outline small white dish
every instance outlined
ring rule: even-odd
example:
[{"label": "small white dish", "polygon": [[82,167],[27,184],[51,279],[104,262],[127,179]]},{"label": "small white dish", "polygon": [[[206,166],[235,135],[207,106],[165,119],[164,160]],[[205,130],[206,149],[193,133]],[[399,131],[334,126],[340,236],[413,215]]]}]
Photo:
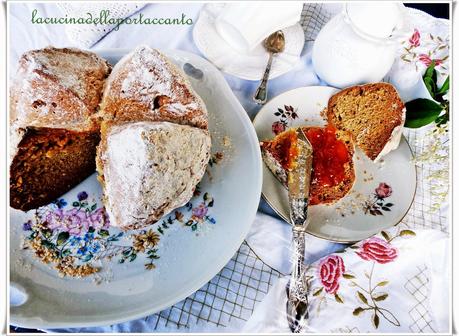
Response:
[{"label": "small white dish", "polygon": [[[219,163],[213,161],[194,196],[187,205],[168,215],[157,223],[147,228],[160,238],[156,252],[147,250],[132,254],[136,245],[130,233],[139,234],[141,230],[124,234],[115,228],[101,226],[98,215],[101,206],[101,188],[94,174],[60,198],[56,204],[41,208],[39,213],[54,214],[64,211],[72,228],[70,237],[59,228],[47,230],[46,247],[58,248],[60,254],[75,257],[78,262],[94,261],[95,266],[103,266],[99,276],[79,279],[70,277],[60,278],[56,270],[38,260],[31,249],[23,250],[21,244],[35,233],[32,229],[35,211],[24,212],[10,209],[10,279],[16,295],[10,306],[10,323],[17,326],[42,329],[109,325],[135,319],[158,312],[182,300],[200,288],[219,272],[235,253],[246,236],[255,217],[260,198],[262,179],[261,156],[257,138],[250,120],[219,71],[207,61],[196,55],[179,51],[165,51],[169,58],[187,73],[193,87],[205,102],[209,112],[209,128],[212,138],[212,153],[224,153]],[[114,64],[130,50],[97,50],[98,54]],[[151,260],[155,263],[155,269],[147,269]],[[107,254],[113,255],[110,261],[105,258]],[[40,234],[41,245],[46,241]],[[149,258],[156,254],[159,258]]]},{"label": "small white dish", "polygon": [[[198,19],[193,30],[193,38],[196,45],[200,52],[211,62],[224,72],[246,80],[261,80],[268,60],[269,55],[261,43],[249,52],[238,51],[231,47],[219,34],[215,26],[215,20],[221,12],[225,4],[223,3],[210,3],[203,6]],[[300,59],[300,55],[305,42],[304,31],[299,23],[281,30],[284,32],[286,44],[284,52],[277,55],[274,59],[270,74],[270,79],[275,78],[291,70],[297,63]]]},{"label": "small white dish", "polygon": [[[399,147],[384,157],[381,162],[376,163],[367,158],[361,150],[356,147],[353,159],[356,179],[351,191],[342,199],[331,205],[318,205],[310,206],[309,213],[310,223],[308,227],[308,233],[321,238],[340,243],[349,243],[365,239],[387,228],[397,224],[403,219],[413,202],[416,188],[416,170],[412,160],[412,153],[406,139],[402,137]],[[316,86],[298,88],[284,93],[272,99],[260,110],[253,122],[260,141],[272,139],[275,135],[273,131],[296,126],[325,126],[321,113],[326,106],[330,97],[337,92],[336,88]],[[287,191],[265,165],[263,165],[263,180],[262,195],[274,210],[285,220],[289,222],[289,208]],[[295,112],[298,117],[292,118],[291,109]]]}]

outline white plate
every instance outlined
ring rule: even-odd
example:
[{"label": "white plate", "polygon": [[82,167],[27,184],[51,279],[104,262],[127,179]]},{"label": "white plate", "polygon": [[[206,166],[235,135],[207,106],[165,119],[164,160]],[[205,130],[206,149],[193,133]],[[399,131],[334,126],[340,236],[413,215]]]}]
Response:
[{"label": "white plate", "polygon": [[[186,63],[185,69],[196,78],[190,77],[192,85],[205,102],[209,112],[209,126],[212,136],[212,153],[223,152],[223,160],[209,168],[210,174],[206,174],[199,188],[201,194],[190,201],[192,206],[179,209],[184,217],[182,224],[175,219],[175,215],[166,216],[164,227],[161,221],[151,227],[160,237],[157,254],[161,257],[154,261],[156,268],[148,271],[144,266],[150,260],[145,253],[138,253],[136,259],[130,262],[130,254],[122,265],[118,262],[122,257],[119,251],[127,251],[132,244],[132,240],[126,234],[117,242],[107,243],[107,236],[98,241],[109,246],[122,245],[111,262],[104,261],[101,276],[95,277],[103,282],[97,285],[92,278],[60,278],[55,270],[37,260],[29,250],[21,250],[21,240],[32,232],[23,230],[23,224],[33,217],[33,210],[26,213],[11,209],[11,246],[10,250],[12,294],[15,301],[22,301],[19,291],[27,298],[24,304],[11,307],[11,324],[25,327],[47,328],[107,325],[142,317],[162,310],[185,298],[200,288],[222,269],[238,249],[248,231],[257,211],[262,185],[261,157],[257,138],[251,122],[218,70],[208,62],[197,56],[186,52],[170,51],[166,54],[182,68]],[[101,189],[94,174],[61,198],[67,202],[66,211],[74,208],[73,203],[78,201],[78,193],[85,191],[88,196],[84,208],[100,207]],[[101,51],[97,53],[114,64],[125,54],[126,50]],[[76,256],[78,249],[70,244],[84,244],[68,238],[66,248]],[[98,246],[88,235],[95,257],[106,248]],[[56,212],[58,207],[54,205],[47,208],[49,212]],[[119,232],[115,229],[108,228],[110,236]],[[89,255],[85,249],[80,249],[81,257]],[[100,230],[95,230],[96,237],[100,237]],[[161,225],[164,236],[157,230]],[[91,225],[97,226],[97,219]],[[51,242],[56,242],[54,234]],[[166,221],[171,218],[172,225]]]},{"label": "white plate", "polygon": [[[416,187],[416,170],[412,160],[412,153],[406,140],[403,136],[399,147],[384,157],[382,162],[375,163],[368,159],[362,151],[357,147],[353,158],[356,176],[354,186],[346,196],[334,204],[330,205],[319,205],[311,206],[309,211],[310,221],[308,232],[315,236],[337,242],[348,243],[358,241],[369,237],[384,229],[399,223],[407,213],[413,201]],[[299,88],[284,93],[270,100],[260,111],[254,120],[254,124],[259,140],[268,140],[274,137],[273,127],[309,125],[323,126],[325,122],[319,113],[327,106],[328,99],[338,90],[334,88],[317,86]],[[263,182],[262,195],[275,211],[288,222],[289,215],[288,194],[286,190],[264,164],[263,166]],[[391,189],[390,197],[387,186],[379,189],[379,194],[386,197],[377,198],[375,189],[379,187],[380,183],[386,183]],[[291,106],[299,117],[295,118],[289,117],[286,108]],[[366,206],[374,203],[374,207],[371,212]]]},{"label": "white plate", "polygon": [[[203,55],[213,63],[221,70],[227,73],[246,80],[261,80],[268,60],[268,54],[261,43],[250,52],[244,53],[235,50],[227,44],[225,40],[221,38],[216,29],[214,23],[215,19],[224,7],[224,3],[215,3],[213,4],[206,4],[203,8],[195,25],[193,31],[193,38],[197,47]],[[305,42],[304,30],[299,23],[281,30],[285,36],[285,50],[274,58],[270,74],[270,79],[275,78],[291,70],[297,63],[300,59],[300,55]]]}]

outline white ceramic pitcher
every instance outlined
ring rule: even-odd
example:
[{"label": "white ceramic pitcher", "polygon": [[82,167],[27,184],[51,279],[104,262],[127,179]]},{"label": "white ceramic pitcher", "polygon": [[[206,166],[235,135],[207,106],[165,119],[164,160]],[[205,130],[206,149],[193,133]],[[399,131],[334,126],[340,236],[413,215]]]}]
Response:
[{"label": "white ceramic pitcher", "polygon": [[342,12],[331,19],[322,29],[316,39],[313,48],[312,59],[314,68],[319,77],[331,86],[342,88],[354,85],[381,81],[390,69],[394,61],[396,49],[396,37],[400,36],[403,22],[402,17],[404,7],[401,3],[385,2],[352,2],[346,4]]}]

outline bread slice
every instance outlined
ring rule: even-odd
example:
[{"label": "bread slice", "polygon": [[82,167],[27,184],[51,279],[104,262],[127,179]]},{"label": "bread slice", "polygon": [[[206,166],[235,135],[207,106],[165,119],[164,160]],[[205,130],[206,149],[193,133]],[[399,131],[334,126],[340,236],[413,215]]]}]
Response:
[{"label": "bread slice", "polygon": [[10,206],[25,211],[45,205],[69,190],[95,171],[95,161],[96,147],[99,141],[99,125],[95,116],[101,99],[104,83],[111,69],[108,63],[93,53],[71,48],[47,48],[26,52],[19,61],[19,67],[10,91],[11,113],[9,162],[10,166]]},{"label": "bread slice", "polygon": [[96,147],[99,141],[99,132],[79,132],[62,129],[48,128],[27,128],[26,132],[18,146],[16,154],[10,167],[10,205],[14,208],[26,211],[48,204],[78,184],[84,179],[95,171],[95,163]]},{"label": "bread slice", "polygon": [[[348,132],[338,130],[331,126],[322,128],[318,127],[303,127],[303,131],[313,147],[313,169],[311,178],[310,195],[309,201],[311,205],[332,203],[337,201],[346,195],[352,187],[355,180],[354,166],[352,160],[354,148],[351,136]],[[263,159],[267,166],[286,188],[287,184],[288,173],[298,154],[296,147],[297,138],[295,129],[289,129],[279,134],[271,141],[267,141],[261,142],[261,146]]]},{"label": "bread slice", "polygon": [[192,196],[196,186],[203,176],[210,157],[210,137],[208,131],[199,128],[165,122],[140,121],[140,122],[111,125],[104,123],[101,134],[102,140],[98,149],[97,168],[104,190],[105,206],[109,214],[111,225],[125,229],[134,229],[155,223],[160,218],[174,209],[187,203]]},{"label": "bread slice", "polygon": [[160,52],[147,46],[140,46],[120,60],[115,66],[106,86],[101,107],[101,115],[104,120],[112,120],[118,122],[133,122],[141,120],[150,121],[168,121],[207,129],[207,110],[202,100],[194,91],[185,75]]},{"label": "bread slice", "polygon": [[333,125],[337,128],[351,133],[357,146],[362,149],[371,160],[376,160],[392,149],[397,148],[401,135],[405,117],[405,108],[396,90],[392,85],[385,83],[377,83],[351,87],[337,93],[329,99],[326,115],[329,124]]}]

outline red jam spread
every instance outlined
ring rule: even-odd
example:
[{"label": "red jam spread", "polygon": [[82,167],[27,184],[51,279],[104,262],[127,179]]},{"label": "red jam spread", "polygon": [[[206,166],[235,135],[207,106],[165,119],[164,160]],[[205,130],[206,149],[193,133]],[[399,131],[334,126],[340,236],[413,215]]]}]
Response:
[{"label": "red jam spread", "polygon": [[297,139],[297,134],[294,129],[290,129],[278,135],[275,139],[270,145],[271,146],[270,151],[275,159],[275,160],[279,162],[284,169],[288,170],[292,169],[293,164],[298,154]]},{"label": "red jam spread", "polygon": [[345,177],[345,164],[350,161],[348,150],[344,142],[336,138],[336,130],[333,126],[328,126],[323,128],[314,127],[305,129],[305,133],[313,148],[313,165],[312,182],[324,187],[331,186],[335,186],[341,183]]}]

